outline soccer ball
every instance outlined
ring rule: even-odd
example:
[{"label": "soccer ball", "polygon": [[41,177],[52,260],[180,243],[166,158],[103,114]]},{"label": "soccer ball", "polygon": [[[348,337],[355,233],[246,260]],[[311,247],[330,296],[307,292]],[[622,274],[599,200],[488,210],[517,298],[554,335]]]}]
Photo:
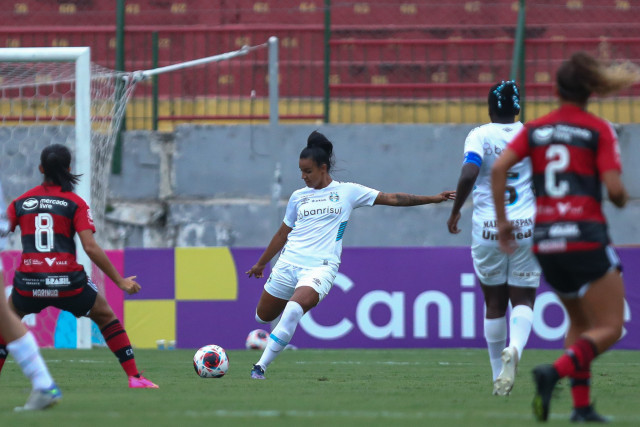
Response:
[{"label": "soccer ball", "polygon": [[261,329],[257,329],[250,332],[247,337],[245,344],[247,349],[260,350],[264,350],[267,345],[269,335],[267,331]]},{"label": "soccer ball", "polygon": [[206,345],[198,350],[195,354],[193,359],[194,369],[199,376],[203,378],[219,378],[225,375],[229,367],[229,360],[225,351],[222,347],[215,345]]}]

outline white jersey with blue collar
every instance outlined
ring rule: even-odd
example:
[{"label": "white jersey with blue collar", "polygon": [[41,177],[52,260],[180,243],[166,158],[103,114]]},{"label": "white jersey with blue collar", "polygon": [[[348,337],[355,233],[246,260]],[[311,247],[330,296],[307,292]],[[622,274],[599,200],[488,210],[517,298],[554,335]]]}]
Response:
[{"label": "white jersey with blue collar", "polygon": [[355,183],[341,182],[333,180],[327,187],[319,190],[307,187],[295,191],[290,197],[283,222],[293,230],[288,234],[288,239],[281,253],[279,260],[300,267],[312,267],[332,264],[339,265],[341,260],[342,240],[350,215],[354,209],[364,206],[372,206],[380,191]]},{"label": "white jersey with blue collar", "polygon": [[[480,126],[472,130],[467,137],[464,148],[465,162],[470,162],[480,165],[480,170],[473,191],[473,222],[472,239],[473,243],[477,245],[498,245],[496,219],[491,186],[491,169],[495,161],[506,147],[511,140],[523,127],[521,121],[507,124],[491,123]],[[525,158],[510,169],[507,174],[507,193],[505,197],[507,218],[513,222],[516,227],[514,235],[518,243],[531,242],[535,215],[535,198],[532,187],[532,166],[529,158]]]}]

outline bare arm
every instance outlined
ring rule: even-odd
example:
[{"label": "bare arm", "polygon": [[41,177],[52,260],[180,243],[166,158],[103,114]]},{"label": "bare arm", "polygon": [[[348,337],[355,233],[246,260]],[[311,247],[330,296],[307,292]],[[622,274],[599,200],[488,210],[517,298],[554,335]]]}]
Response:
[{"label": "bare arm", "polygon": [[374,205],[401,206],[415,206],[436,203],[440,203],[447,200],[454,200],[456,196],[454,191],[446,191],[434,196],[430,196],[416,195],[404,193],[386,193],[380,192],[374,202]]},{"label": "bare arm", "polygon": [[614,205],[620,208],[624,207],[628,199],[628,195],[625,188],[620,176],[620,172],[616,170],[610,170],[602,173],[602,180],[604,183],[608,193],[609,198]]},{"label": "bare arm", "polygon": [[84,250],[95,265],[101,270],[121,289],[129,294],[136,294],[142,287],[134,280],[137,276],[132,276],[125,278],[123,278],[111,262],[103,250],[94,239],[93,232],[90,230],[82,230],[78,234]]},{"label": "bare arm", "polygon": [[480,169],[475,163],[464,163],[462,168],[457,187],[456,194],[456,198],[449,218],[447,224],[450,233],[455,234],[459,233],[461,231],[457,226],[459,220],[461,216],[460,211],[462,207],[472,190],[480,170]]},{"label": "bare arm", "polygon": [[498,158],[492,167],[491,176],[491,184],[497,220],[500,249],[507,253],[512,253],[514,249],[514,242],[511,241],[511,235],[513,231],[513,227],[506,217],[505,204],[505,196],[507,176],[508,170],[520,160],[517,155],[511,148],[506,148]]},{"label": "bare arm", "polygon": [[293,229],[284,223],[282,223],[280,227],[263,253],[256,264],[245,273],[250,277],[263,278],[263,271],[267,264],[285,245],[289,234]]}]

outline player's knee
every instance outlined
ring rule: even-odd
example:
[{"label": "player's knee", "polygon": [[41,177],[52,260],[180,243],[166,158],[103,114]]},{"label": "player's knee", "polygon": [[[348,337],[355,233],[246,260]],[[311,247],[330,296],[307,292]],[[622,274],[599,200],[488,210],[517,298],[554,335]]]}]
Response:
[{"label": "player's knee", "polygon": [[267,324],[271,322],[273,319],[271,320],[263,320],[259,315],[257,311],[256,310],[255,319],[258,323],[265,324]]}]

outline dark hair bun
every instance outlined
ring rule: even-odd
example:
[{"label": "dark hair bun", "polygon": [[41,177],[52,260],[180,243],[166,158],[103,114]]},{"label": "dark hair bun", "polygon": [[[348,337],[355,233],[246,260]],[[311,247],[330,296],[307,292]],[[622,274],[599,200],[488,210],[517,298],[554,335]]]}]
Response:
[{"label": "dark hair bun", "polygon": [[512,80],[508,81],[503,81],[493,86],[490,91],[489,96],[489,103],[497,114],[502,117],[508,117],[517,115],[520,111],[520,97],[518,88],[516,82]]},{"label": "dark hair bun", "polygon": [[309,136],[307,142],[307,147],[312,148],[316,147],[321,149],[325,151],[330,158],[333,150],[333,145],[327,138],[325,135],[317,131],[313,131]]}]

